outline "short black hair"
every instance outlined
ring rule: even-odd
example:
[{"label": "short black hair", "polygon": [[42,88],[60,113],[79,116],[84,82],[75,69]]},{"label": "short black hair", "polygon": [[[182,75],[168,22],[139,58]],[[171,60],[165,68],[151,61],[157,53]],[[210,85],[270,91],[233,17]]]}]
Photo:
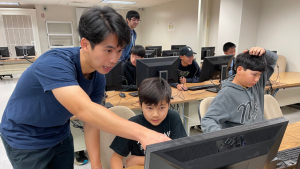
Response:
[{"label": "short black hair", "polygon": [[132,47],[130,51],[130,54],[133,54],[143,58],[145,57],[145,50],[143,46],[139,45],[136,45]]},{"label": "short black hair", "polygon": [[223,52],[227,52],[230,48],[236,48],[236,45],[235,44],[231,42],[228,42],[224,44],[223,47]]},{"label": "short black hair", "polygon": [[84,12],[80,18],[78,29],[79,34],[81,38],[86,38],[91,44],[93,50],[94,46],[100,43],[105,40],[106,37],[110,34],[116,34],[118,38],[118,46],[125,46],[130,43],[131,33],[130,28],[126,22],[121,15],[116,12],[113,8],[107,6],[101,7],[96,6],[98,7],[93,7],[88,9]]},{"label": "short black hair", "polygon": [[265,71],[267,66],[267,62],[264,56],[265,55],[260,56],[254,55],[250,55],[248,50],[246,53],[242,53],[237,56],[236,59],[236,68],[239,68],[237,67],[242,66],[244,70],[251,69],[249,70],[263,72]]},{"label": "short black hair", "polygon": [[142,82],[139,87],[138,93],[139,97],[139,100],[142,106],[142,103],[149,105],[154,105],[156,106],[161,102],[165,100],[169,105],[170,102],[172,91],[170,86],[166,80],[159,78],[155,77],[157,78],[148,78],[142,81]]},{"label": "short black hair", "polygon": [[134,10],[129,10],[131,11],[128,11],[126,15],[126,19],[131,20],[131,18],[136,17],[134,18],[140,19],[140,16],[138,12]]}]

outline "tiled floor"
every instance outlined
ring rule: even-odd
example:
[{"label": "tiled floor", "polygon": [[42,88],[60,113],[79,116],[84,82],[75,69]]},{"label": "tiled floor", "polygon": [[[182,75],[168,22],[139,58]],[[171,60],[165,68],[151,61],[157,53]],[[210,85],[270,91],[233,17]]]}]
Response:
[{"label": "tiled floor", "polygon": [[[0,80],[0,89],[1,93],[0,102],[0,118],[2,118],[3,113],[8,100],[15,87],[17,82],[20,75],[14,75],[14,76],[13,80],[8,77],[6,77],[2,80]],[[290,119],[290,123],[294,123],[295,122],[300,121],[300,109],[298,109],[294,107],[288,106],[286,106],[281,108],[284,115],[289,121]],[[12,169],[12,167],[6,155],[6,154],[5,150],[1,141],[0,142],[0,168],[11,169]],[[81,166],[74,165],[74,169],[90,169],[91,167],[89,162],[88,164]],[[191,135],[201,134],[198,130],[192,129],[191,130]]]}]

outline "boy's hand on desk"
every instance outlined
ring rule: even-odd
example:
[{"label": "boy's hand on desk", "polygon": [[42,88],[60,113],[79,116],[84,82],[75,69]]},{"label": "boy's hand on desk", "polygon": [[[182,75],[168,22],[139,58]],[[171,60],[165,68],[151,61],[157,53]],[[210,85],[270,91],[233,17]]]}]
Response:
[{"label": "boy's hand on desk", "polygon": [[187,90],[187,87],[183,84],[179,84],[176,86],[179,91],[183,91]]},{"label": "boy's hand on desk", "polygon": [[185,84],[186,82],[186,78],[184,77],[180,77],[179,79],[181,84]]},{"label": "boy's hand on desk", "polygon": [[[249,54],[252,55],[262,56],[263,55],[266,53],[265,49],[260,47],[252,47],[249,51]],[[245,50],[244,52],[245,54],[248,50]]]}]

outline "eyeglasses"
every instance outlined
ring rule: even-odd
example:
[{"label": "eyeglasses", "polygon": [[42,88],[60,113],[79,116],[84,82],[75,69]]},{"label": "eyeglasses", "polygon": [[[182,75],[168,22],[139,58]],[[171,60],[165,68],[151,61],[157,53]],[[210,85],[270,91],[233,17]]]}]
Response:
[{"label": "eyeglasses", "polygon": [[141,59],[141,57],[136,55],[131,55],[131,57],[137,59]]},{"label": "eyeglasses", "polygon": [[137,19],[131,19],[132,22],[141,22],[141,20]]}]

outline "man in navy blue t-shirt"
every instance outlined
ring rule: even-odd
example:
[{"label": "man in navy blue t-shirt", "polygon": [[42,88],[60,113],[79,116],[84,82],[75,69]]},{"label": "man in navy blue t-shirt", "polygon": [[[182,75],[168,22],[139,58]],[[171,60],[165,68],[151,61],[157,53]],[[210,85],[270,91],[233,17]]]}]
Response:
[{"label": "man in navy blue t-shirt", "polygon": [[70,117],[74,115],[84,122],[85,136],[85,140],[91,163],[92,168],[101,168],[100,154],[99,133],[100,129],[107,132],[123,137],[141,142],[144,148],[146,145],[168,140],[170,139],[165,136],[122,118],[100,105],[105,87],[105,79],[104,74],[108,73],[117,62],[121,55],[123,47],[130,42],[130,29],[122,17],[113,9],[109,7],[93,7],[83,13],[80,19],[78,28],[81,38],[80,47],[64,49],[53,49],[43,54],[23,73],[18,82],[15,89],[10,98],[4,112],[1,123],[1,138],[5,147],[9,160],[14,168],[25,168],[35,169],[49,168],[62,169],[73,168],[74,156],[73,138],[70,132]]}]

